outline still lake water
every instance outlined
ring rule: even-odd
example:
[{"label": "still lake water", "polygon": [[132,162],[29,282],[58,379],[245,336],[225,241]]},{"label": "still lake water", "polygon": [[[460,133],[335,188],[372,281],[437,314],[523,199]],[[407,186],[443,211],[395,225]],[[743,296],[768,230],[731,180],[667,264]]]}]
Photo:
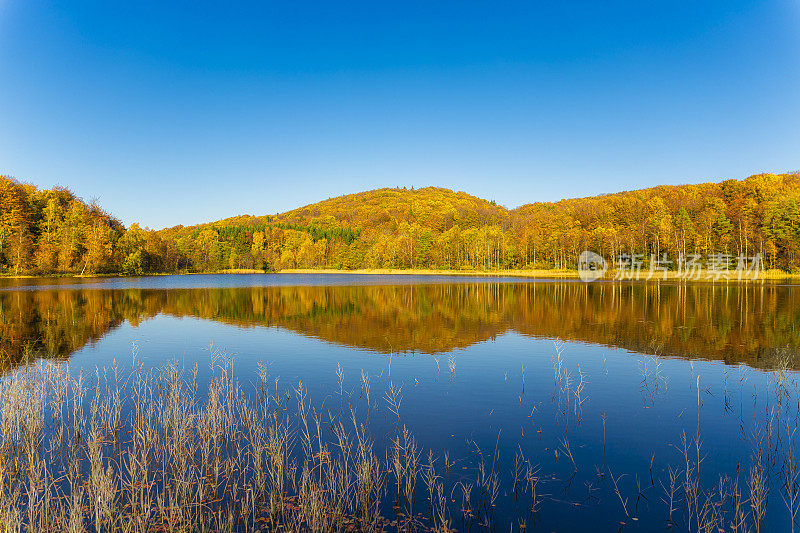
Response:
[{"label": "still lake water", "polygon": [[[528,530],[550,531],[688,528],[690,520],[677,490],[672,514],[668,503],[669,467],[685,476],[682,434],[692,444],[699,430],[702,446],[699,476],[701,491],[712,495],[724,475],[737,483],[745,500],[750,466],[760,463],[767,476],[768,498],[761,531],[789,531],[790,517],[784,501],[786,450],[800,444],[786,437],[800,421],[796,370],[800,348],[800,286],[785,284],[592,283],[496,278],[323,275],[209,275],[83,280],[2,280],[0,287],[0,349],[6,374],[42,358],[66,363],[71,374],[93,376],[96,368],[127,370],[135,362],[155,369],[172,362],[197,370],[199,382],[208,381],[223,358],[242,383],[257,383],[260,361],[266,364],[273,385],[288,397],[301,380],[317,407],[332,410],[360,404],[379,455],[404,424],[426,453],[449,457],[446,485],[452,497],[451,518],[456,529],[480,529],[459,515],[458,487],[476,483],[480,463],[493,465],[501,481],[495,505],[485,513],[495,531],[517,530],[523,520]],[[536,468],[537,496],[514,494],[512,472],[519,453]],[[389,386],[402,387],[398,421],[385,396]]]}]

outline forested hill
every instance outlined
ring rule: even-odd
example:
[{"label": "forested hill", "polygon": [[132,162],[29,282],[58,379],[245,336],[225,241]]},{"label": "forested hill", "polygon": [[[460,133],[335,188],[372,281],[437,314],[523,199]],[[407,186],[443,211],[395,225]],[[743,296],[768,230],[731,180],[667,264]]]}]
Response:
[{"label": "forested hill", "polygon": [[[610,259],[621,253],[677,257],[679,253],[750,255],[761,253],[768,268],[800,269],[800,179],[797,174],[760,174],[744,179],[694,185],[668,186],[548,203],[531,203],[512,210],[462,192],[432,187],[420,189],[382,189],[336,197],[277,215],[235,217],[205,224],[152,231],[135,224],[126,229],[96,206],[88,206],[63,189],[43,191],[7,178],[0,179],[2,210],[0,221],[0,267],[5,273],[209,271],[240,268],[274,270],[289,268],[410,268],[487,269],[573,268],[582,249],[594,250]],[[63,198],[52,205],[49,197]]]},{"label": "forested hill", "polygon": [[457,225],[464,228],[503,224],[508,220],[509,212],[503,207],[463,192],[455,192],[444,188],[429,187],[415,190],[387,188],[340,196],[305,206],[274,216],[240,216],[195,226],[170,228],[162,231],[176,234],[194,230],[198,228],[248,226],[261,226],[273,223],[291,224],[300,226],[337,227],[358,230],[395,232],[401,223],[415,224],[441,232]]},{"label": "forested hill", "polygon": [[0,175],[0,273],[23,274],[29,273],[80,272],[98,272],[116,268],[120,251],[125,250],[126,231],[122,224],[94,203],[87,204],[67,189],[58,186],[50,190],[40,190],[31,185],[20,183],[10,178]]}]

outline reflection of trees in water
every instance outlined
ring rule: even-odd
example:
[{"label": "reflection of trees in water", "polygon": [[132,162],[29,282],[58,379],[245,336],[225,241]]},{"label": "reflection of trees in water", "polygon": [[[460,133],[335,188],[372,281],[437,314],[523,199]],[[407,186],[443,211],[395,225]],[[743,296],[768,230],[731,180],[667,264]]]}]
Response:
[{"label": "reflection of trees in water", "polygon": [[562,283],[465,283],[444,285],[218,288],[167,290],[56,290],[0,292],[0,350],[7,365],[20,360],[24,352],[63,358],[127,320],[134,325],[159,313],[208,319],[242,327],[277,326],[319,339],[380,352],[407,352],[440,353],[482,342],[510,330],[526,335],[562,338],[625,348],[639,352],[716,359],[768,367],[788,352],[794,356],[800,346],[800,299],[797,287],[669,284]]}]

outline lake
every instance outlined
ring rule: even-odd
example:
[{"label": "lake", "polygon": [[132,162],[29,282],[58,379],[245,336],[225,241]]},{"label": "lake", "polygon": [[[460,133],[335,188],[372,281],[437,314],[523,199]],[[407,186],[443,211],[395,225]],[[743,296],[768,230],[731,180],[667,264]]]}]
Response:
[{"label": "lake", "polygon": [[[202,444],[189,455],[236,463],[197,498],[202,509],[230,511],[238,500],[261,506],[259,522],[231,521],[235,528],[317,527],[309,510],[313,486],[330,499],[342,450],[340,434],[367,441],[383,483],[371,493],[372,517],[355,492],[343,499],[340,523],[352,529],[397,530],[586,530],[704,529],[788,531],[799,504],[796,426],[800,423],[800,399],[795,371],[800,363],[800,286],[782,283],[624,283],[433,276],[259,275],[165,276],[122,279],[0,279],[0,350],[4,372],[2,423],[15,419],[22,430],[4,430],[4,457],[36,456],[64,473],[71,469],[55,451],[76,442],[99,455],[100,472],[83,465],[67,476],[87,477],[87,499],[105,470],[119,478],[109,505],[133,514],[135,490],[124,487],[133,466],[122,459],[126,446],[135,448],[143,414],[151,404],[161,413],[188,389],[200,397],[191,418],[200,427],[211,420],[200,412],[209,404],[228,406],[230,431],[223,446],[204,456]],[[256,447],[240,420],[253,412],[247,405],[263,405],[262,418],[287,435],[281,447],[288,471],[281,474],[280,514],[270,502],[270,481],[247,492],[258,467],[250,462]],[[155,474],[180,470],[158,462],[168,456],[152,451],[153,463],[140,472],[151,484],[153,510],[149,524],[156,528],[185,519],[159,498],[171,483]],[[9,407],[27,386],[41,394],[44,416],[35,450],[16,445],[30,420]],[[19,509],[50,497],[65,500],[76,491],[61,483],[14,501]],[[166,449],[176,438],[165,422],[153,436]],[[52,393],[48,387],[85,394],[85,400],[70,403],[68,392]],[[118,436],[119,429],[132,432],[129,440]],[[353,488],[364,483],[354,472]]]}]

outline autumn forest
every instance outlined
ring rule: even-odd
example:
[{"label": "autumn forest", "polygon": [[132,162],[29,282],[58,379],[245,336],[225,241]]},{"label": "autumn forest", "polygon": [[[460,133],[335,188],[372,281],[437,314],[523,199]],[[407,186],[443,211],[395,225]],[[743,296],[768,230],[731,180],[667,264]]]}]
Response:
[{"label": "autumn forest", "polygon": [[581,250],[593,250],[610,260],[622,253],[676,257],[680,254],[762,255],[765,267],[794,273],[800,269],[800,174],[758,174],[744,179],[692,185],[668,186],[548,203],[531,203],[512,210],[465,193],[431,187],[420,189],[382,189],[337,197],[277,215],[255,216],[245,215],[204,224],[151,230],[134,223],[127,227],[95,203],[86,203],[66,188],[43,189],[0,175],[0,273],[7,275],[42,274],[137,274],[171,272],[211,272],[232,269],[280,270],[298,268],[364,269],[371,268],[481,270],[574,268]]}]

